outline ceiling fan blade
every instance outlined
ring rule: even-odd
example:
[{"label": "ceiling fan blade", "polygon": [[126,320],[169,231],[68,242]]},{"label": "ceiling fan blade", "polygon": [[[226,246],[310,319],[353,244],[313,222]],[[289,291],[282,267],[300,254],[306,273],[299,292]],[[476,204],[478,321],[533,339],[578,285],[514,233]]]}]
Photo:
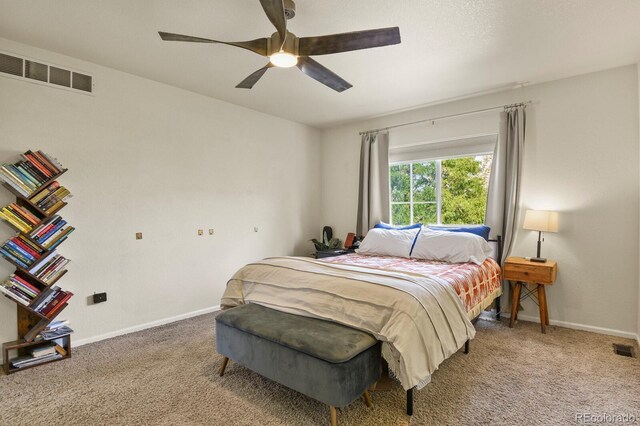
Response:
[{"label": "ceiling fan blade", "polygon": [[270,61],[267,65],[251,74],[235,87],[238,88],[251,89],[259,80],[265,73],[269,68],[273,67],[273,65]]},{"label": "ceiling fan blade", "polygon": [[401,42],[400,32],[398,27],[360,31],[313,37],[305,37],[299,38],[299,55],[305,56],[330,54],[397,44]]},{"label": "ceiling fan blade", "polygon": [[276,29],[280,36],[283,41],[285,40],[287,31],[287,20],[285,15],[284,2],[283,0],[259,0],[267,16]]},{"label": "ceiling fan blade", "polygon": [[227,42],[203,38],[185,35],[163,32],[159,32],[161,39],[167,41],[193,42],[200,43],[216,43],[229,45],[243,48],[264,56],[267,56],[267,47],[268,39],[264,38],[247,41],[235,42]]},{"label": "ceiling fan blade", "polygon": [[327,86],[338,92],[342,92],[352,87],[352,85],[328,69],[311,58],[300,56],[298,60],[297,66],[304,74]]}]

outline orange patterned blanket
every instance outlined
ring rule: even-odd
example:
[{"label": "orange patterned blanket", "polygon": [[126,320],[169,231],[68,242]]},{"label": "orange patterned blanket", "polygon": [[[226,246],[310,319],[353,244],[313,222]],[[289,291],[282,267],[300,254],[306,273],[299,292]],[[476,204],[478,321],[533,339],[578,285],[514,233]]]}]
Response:
[{"label": "orange patterned blanket", "polygon": [[445,262],[384,256],[361,255],[354,253],[345,255],[318,259],[325,262],[394,270],[400,272],[409,272],[425,276],[439,277],[451,285],[463,303],[469,318],[473,318],[489,306],[496,297],[502,294],[501,283],[501,270],[497,262],[488,257],[482,265],[470,263],[453,264]]}]

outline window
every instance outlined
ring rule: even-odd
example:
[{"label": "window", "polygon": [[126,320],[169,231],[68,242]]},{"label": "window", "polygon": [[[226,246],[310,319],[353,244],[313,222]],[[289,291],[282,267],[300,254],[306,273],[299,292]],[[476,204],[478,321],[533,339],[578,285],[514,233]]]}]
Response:
[{"label": "window", "polygon": [[492,155],[484,155],[394,164],[390,165],[391,222],[396,225],[419,223],[444,224],[480,224],[484,222],[489,177],[491,168]]}]

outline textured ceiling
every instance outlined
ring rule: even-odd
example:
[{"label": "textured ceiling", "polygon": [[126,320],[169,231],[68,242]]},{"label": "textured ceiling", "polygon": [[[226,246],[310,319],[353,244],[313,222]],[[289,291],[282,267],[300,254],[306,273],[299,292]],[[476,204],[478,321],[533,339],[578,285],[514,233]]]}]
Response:
[{"label": "textured ceiling", "polygon": [[319,127],[428,104],[485,91],[511,87],[518,82],[539,82],[634,63],[640,56],[640,1],[634,0],[341,0],[297,0],[297,15],[289,24],[289,29],[300,37],[393,26],[400,26],[402,45],[317,57],[315,58],[355,86],[339,94],[305,76],[295,68],[270,70],[252,90],[234,89],[236,84],[266,63],[266,59],[247,51],[227,46],[162,42],[156,32],[160,30],[223,40],[239,41],[269,36],[274,30],[256,0],[0,0],[0,37],[32,45],[145,77],[284,118]]}]

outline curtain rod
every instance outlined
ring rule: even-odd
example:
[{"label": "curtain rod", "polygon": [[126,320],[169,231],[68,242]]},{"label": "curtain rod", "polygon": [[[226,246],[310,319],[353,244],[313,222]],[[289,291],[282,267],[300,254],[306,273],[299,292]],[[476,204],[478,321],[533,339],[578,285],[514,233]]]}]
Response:
[{"label": "curtain rod", "polygon": [[371,130],[363,131],[358,134],[362,135],[372,133],[376,133],[382,131],[387,131],[391,129],[412,125],[428,122],[468,115],[481,113],[496,110],[513,108],[521,106],[525,107],[533,102],[529,100],[527,101],[516,103],[481,109],[477,110],[454,114],[442,116],[420,120],[412,122],[405,123]]}]

